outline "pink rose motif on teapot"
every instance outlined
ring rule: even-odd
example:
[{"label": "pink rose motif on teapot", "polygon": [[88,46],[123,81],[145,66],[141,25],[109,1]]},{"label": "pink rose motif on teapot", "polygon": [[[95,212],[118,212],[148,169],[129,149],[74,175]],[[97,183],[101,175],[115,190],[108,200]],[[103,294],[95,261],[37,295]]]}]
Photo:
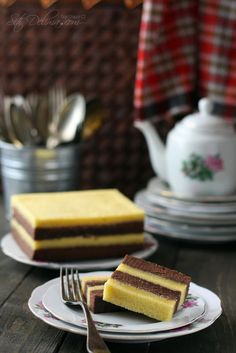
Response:
[{"label": "pink rose motif on teapot", "polygon": [[209,169],[213,171],[213,172],[217,172],[223,170],[224,168],[223,160],[221,159],[219,155],[213,156],[214,155],[209,155],[206,160],[205,162]]},{"label": "pink rose motif on teapot", "polygon": [[192,179],[195,179],[203,182],[205,181],[209,181],[213,180],[216,173],[224,170],[224,163],[222,159],[219,154],[206,156],[205,158],[197,154],[193,153],[189,156],[188,160],[183,161],[182,168],[182,172],[188,177]]}]

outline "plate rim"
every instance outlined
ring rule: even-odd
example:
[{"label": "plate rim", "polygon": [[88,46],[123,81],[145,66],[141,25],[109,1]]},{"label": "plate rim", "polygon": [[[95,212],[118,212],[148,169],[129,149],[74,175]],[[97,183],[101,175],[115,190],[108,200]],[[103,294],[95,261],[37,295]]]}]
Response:
[{"label": "plate rim", "polygon": [[156,195],[149,190],[145,190],[147,194],[146,196],[149,201],[155,205],[156,204],[169,209],[184,212],[182,211],[188,209],[189,214],[190,213],[202,213],[206,212],[206,208],[208,213],[216,215],[218,214],[225,213],[230,213],[228,212],[235,213],[236,211],[236,202],[232,203],[233,205],[224,204],[208,203],[199,203],[183,201],[178,200],[174,199],[166,199],[163,197]]},{"label": "plate rim", "polygon": [[[209,196],[196,196],[190,197],[179,194],[174,194],[170,189],[168,185],[168,184],[163,183],[157,176],[150,179],[147,184],[147,189],[151,190],[154,192],[155,190],[159,191],[158,194],[160,196],[167,199],[173,199],[181,201],[192,202],[200,202],[208,204],[209,203],[213,203],[217,202],[221,203],[232,202],[236,202],[236,193],[232,195],[216,196],[213,195]],[[162,192],[156,187],[160,185],[160,189],[163,185],[164,190]],[[157,185],[152,185],[157,182]]]}]

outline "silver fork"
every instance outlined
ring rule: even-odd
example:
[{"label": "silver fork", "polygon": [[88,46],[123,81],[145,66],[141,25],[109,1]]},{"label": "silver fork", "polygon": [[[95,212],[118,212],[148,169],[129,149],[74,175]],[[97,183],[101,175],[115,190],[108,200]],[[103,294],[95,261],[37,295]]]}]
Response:
[{"label": "silver fork", "polygon": [[87,351],[90,353],[110,353],[110,351],[102,338],[99,333],[94,323],[90,312],[84,298],[82,291],[78,270],[73,268],[65,268],[65,276],[62,266],[60,269],[60,280],[61,298],[64,303],[70,305],[78,305],[82,307],[86,319],[87,325]]}]

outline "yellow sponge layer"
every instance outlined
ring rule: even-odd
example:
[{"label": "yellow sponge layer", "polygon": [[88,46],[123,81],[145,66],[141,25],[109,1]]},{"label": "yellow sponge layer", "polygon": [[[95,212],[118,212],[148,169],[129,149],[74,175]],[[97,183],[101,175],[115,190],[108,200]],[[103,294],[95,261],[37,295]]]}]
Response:
[{"label": "yellow sponge layer", "polygon": [[55,227],[66,226],[108,224],[123,222],[144,221],[144,212],[131,201],[116,189],[106,189],[104,190],[96,190],[50,193],[40,193],[16,195],[12,197],[12,207],[17,209],[24,218],[30,223],[32,227]]},{"label": "yellow sponge layer", "polygon": [[103,300],[107,301],[135,312],[143,314],[157,320],[164,321],[171,320],[175,311],[176,302],[172,300],[159,296],[141,289],[136,288],[127,284],[122,283],[112,278],[111,278],[104,284]]}]

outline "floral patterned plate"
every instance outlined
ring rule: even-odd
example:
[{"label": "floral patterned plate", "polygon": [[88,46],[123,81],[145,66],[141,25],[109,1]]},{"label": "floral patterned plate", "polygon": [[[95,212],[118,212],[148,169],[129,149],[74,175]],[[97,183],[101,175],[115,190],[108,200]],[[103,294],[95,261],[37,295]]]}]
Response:
[{"label": "floral patterned plate", "polygon": [[[205,310],[205,303],[203,299],[197,295],[191,287],[190,288],[189,295],[180,310],[176,313],[171,321],[162,322],[158,322],[145,316],[127,311],[112,313],[96,314],[92,314],[94,320],[99,331],[122,333],[143,333],[164,331],[184,326],[193,322],[204,314]],[[60,297],[60,283],[58,277],[58,282],[47,290],[42,300],[44,307],[56,317],[61,320],[80,327],[86,327],[86,324],[83,313],[80,307],[73,307],[63,304]],[[81,274],[81,278],[85,275],[106,275],[110,276],[113,272],[94,272],[87,274]]]},{"label": "floral patterned plate", "polygon": [[[8,233],[2,238],[1,243],[1,247],[3,252],[8,256],[19,262],[33,266],[59,270],[60,266],[65,267],[72,266],[77,268],[81,271],[92,270],[100,270],[114,268],[118,266],[122,259],[118,258],[113,259],[111,258],[92,260],[73,262],[65,262],[61,263],[53,262],[46,262],[31,260],[19,247],[10,233]],[[144,249],[136,252],[131,255],[141,258],[146,258],[152,255],[157,250],[158,246],[158,242],[154,237],[149,234],[145,233],[144,244]]]},{"label": "floral patterned plate", "polygon": [[[172,330],[162,332],[152,333],[133,334],[101,332],[102,337],[107,341],[120,342],[120,343],[125,342],[139,343],[152,342],[166,339],[191,334],[202,330],[213,324],[214,322],[222,313],[221,304],[219,297],[208,289],[199,286],[192,283],[192,287],[196,293],[198,295],[204,299],[206,307],[205,315],[201,318],[190,324],[183,327]],[[42,303],[42,299],[49,288],[57,283],[58,279],[54,279],[36,288],[32,293],[28,303],[29,308],[34,315],[45,323],[49,325],[65,331],[86,336],[86,329],[67,323],[56,318],[49,312],[45,308]]]}]

